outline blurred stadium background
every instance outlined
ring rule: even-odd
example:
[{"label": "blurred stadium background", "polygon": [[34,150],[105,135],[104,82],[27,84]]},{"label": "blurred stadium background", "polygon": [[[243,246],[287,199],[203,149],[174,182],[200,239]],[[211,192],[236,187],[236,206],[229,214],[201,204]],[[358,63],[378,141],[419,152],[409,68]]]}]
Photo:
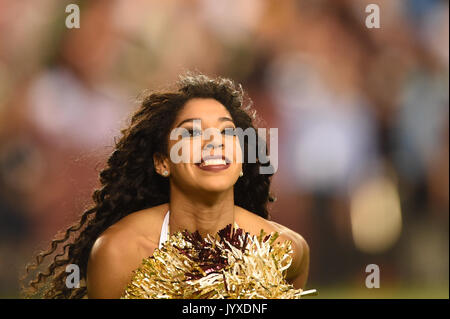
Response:
[{"label": "blurred stadium background", "polygon": [[[0,298],[19,297],[18,277],[35,252],[46,247],[57,231],[71,224],[90,202],[90,196],[97,184],[98,173],[112,149],[114,140],[136,106],[136,98],[145,90],[163,87],[174,82],[180,73],[191,70],[229,77],[242,84],[265,122],[264,127],[279,128],[279,168],[273,179],[273,189],[278,199],[271,207],[273,219],[294,229],[305,237],[311,248],[310,275],[307,288],[318,288],[321,298],[449,298],[449,90],[449,1],[429,0],[254,0],[124,1],[0,0]],[[70,3],[79,4],[81,12],[81,29],[67,29],[65,7]],[[379,4],[381,29],[367,29],[365,6],[370,3]],[[368,289],[365,285],[367,264],[377,264],[380,268],[380,289]]]}]

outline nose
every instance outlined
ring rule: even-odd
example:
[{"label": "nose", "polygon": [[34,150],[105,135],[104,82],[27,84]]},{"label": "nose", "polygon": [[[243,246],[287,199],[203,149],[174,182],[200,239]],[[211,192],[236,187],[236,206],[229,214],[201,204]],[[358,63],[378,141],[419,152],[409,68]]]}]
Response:
[{"label": "nose", "polygon": [[[223,149],[224,145],[223,142],[224,142],[222,138],[217,138],[217,136],[213,135],[209,138],[211,139],[204,140],[205,144],[204,148],[205,152],[209,153],[213,152],[213,154],[216,150],[217,149]],[[212,148],[212,152],[211,150]]]},{"label": "nose", "polygon": [[219,143],[212,141],[213,142],[208,142],[205,147],[206,150],[209,150],[211,147],[212,149],[219,148],[223,148],[223,143]]},{"label": "nose", "polygon": [[210,156],[223,155],[223,145],[224,144],[220,143],[210,142],[212,143],[207,143],[202,151],[202,158],[206,156]]}]

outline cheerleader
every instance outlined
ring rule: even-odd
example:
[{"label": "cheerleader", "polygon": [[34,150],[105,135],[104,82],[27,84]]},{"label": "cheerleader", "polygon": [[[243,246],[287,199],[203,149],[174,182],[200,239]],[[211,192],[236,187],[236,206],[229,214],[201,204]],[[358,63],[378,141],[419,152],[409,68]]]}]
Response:
[{"label": "cheerleader", "polygon": [[[39,274],[29,285],[47,298],[120,298],[132,277],[133,271],[139,267],[143,259],[152,255],[156,248],[160,248],[169,236],[180,231],[198,231],[201,236],[213,235],[230,224],[236,225],[252,235],[258,235],[262,229],[267,233],[278,232],[277,242],[289,240],[292,244],[292,262],[286,273],[286,280],[296,288],[304,288],[308,276],[309,260],[309,248],[302,236],[286,227],[270,220],[266,204],[273,199],[269,192],[272,174],[261,174],[261,161],[249,161],[245,154],[249,147],[248,139],[239,142],[235,133],[237,128],[254,130],[257,139],[260,143],[254,125],[255,117],[244,97],[241,87],[224,78],[210,78],[201,74],[188,74],[180,78],[174,90],[149,94],[143,101],[139,109],[133,114],[130,126],[122,131],[122,135],[100,176],[101,188],[95,190],[93,197],[94,205],[83,213],[78,222],[67,229],[64,237],[53,241],[50,248],[37,256],[36,266],[59,248],[63,248],[63,253],[54,257],[47,271]],[[72,263],[79,267],[80,287],[67,287],[65,267]],[[204,138],[207,128],[219,132],[219,138]],[[189,152],[183,154],[180,162],[180,150]],[[231,145],[232,152],[226,149]]]}]

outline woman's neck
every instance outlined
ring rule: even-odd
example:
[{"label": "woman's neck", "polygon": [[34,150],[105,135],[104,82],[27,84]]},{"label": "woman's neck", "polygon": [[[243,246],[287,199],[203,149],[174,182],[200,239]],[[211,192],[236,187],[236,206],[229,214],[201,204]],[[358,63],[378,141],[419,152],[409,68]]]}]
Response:
[{"label": "woman's neck", "polygon": [[170,216],[169,225],[171,235],[178,231],[186,230],[193,232],[198,230],[201,236],[208,234],[214,235],[220,230],[229,224],[233,224],[235,219],[234,200],[233,188],[225,192],[216,194],[208,194],[208,196],[204,196],[197,194],[185,194],[175,187],[171,189],[170,203],[169,201]]}]

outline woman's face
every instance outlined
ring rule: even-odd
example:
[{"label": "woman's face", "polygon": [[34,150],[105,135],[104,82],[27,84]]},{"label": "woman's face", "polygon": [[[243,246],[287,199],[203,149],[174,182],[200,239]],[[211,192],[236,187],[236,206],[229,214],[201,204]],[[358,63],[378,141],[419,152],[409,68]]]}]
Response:
[{"label": "woman's face", "polygon": [[173,137],[169,139],[168,148],[169,159],[165,160],[172,182],[179,188],[188,193],[194,191],[221,192],[231,189],[236,182],[242,169],[242,154],[238,137],[232,134],[232,129],[236,128],[228,111],[220,102],[211,98],[196,98],[188,101],[179,113],[171,130],[172,133],[178,132]]}]

